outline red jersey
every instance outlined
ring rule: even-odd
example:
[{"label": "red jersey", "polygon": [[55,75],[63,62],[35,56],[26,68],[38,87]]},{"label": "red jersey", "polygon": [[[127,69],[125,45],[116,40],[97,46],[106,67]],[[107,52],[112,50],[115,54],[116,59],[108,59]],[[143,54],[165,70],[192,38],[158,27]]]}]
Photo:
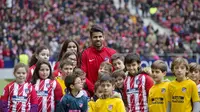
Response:
[{"label": "red jersey", "polygon": [[83,89],[87,91],[88,96],[91,96],[89,97],[93,96],[94,92],[94,86],[86,77],[86,82],[85,83],[86,87]]},{"label": "red jersey", "polygon": [[113,49],[106,47],[104,47],[100,50],[96,50],[96,48],[92,46],[93,47],[90,47],[83,51],[81,58],[81,69],[88,75],[86,76],[93,84],[97,81],[98,77],[98,70],[100,66],[100,64],[104,61],[110,61],[111,56],[117,52]]},{"label": "red jersey", "polygon": [[60,70],[58,69],[54,71],[53,74],[54,77],[62,76],[62,74]]},{"label": "red jersey", "polygon": [[36,64],[30,67],[29,68],[28,73],[27,82],[30,82],[32,78],[34,71],[35,67],[36,69]]},{"label": "red jersey", "polygon": [[153,85],[154,83],[152,79],[148,75],[144,74],[140,74],[136,76],[132,76],[128,75],[125,80],[124,83],[124,87],[125,99],[127,100],[128,106],[128,112],[148,112],[148,102],[147,104],[148,98],[147,99],[148,93],[150,89]]},{"label": "red jersey", "polygon": [[60,99],[61,99],[63,95],[62,90],[60,86],[57,82],[56,80],[47,79],[43,80],[39,79],[36,82],[36,84],[34,86],[37,93],[38,99],[38,112],[54,112],[55,110],[55,106],[56,102],[60,101]]},{"label": "red jersey", "polygon": [[25,83],[21,85],[16,83],[15,81],[14,81],[10,83],[4,88],[4,92],[2,96],[1,95],[1,100],[4,101],[8,101],[8,108],[9,112],[29,112],[32,104],[36,104],[37,106],[38,102],[36,92],[31,83]]},{"label": "red jersey", "polygon": [[60,62],[58,61],[55,63],[54,70],[57,70],[59,68]]}]

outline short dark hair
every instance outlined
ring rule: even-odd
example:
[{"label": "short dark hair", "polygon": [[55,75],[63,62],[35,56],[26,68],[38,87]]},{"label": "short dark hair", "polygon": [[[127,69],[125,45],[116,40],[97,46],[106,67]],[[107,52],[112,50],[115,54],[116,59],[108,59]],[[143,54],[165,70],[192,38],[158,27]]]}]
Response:
[{"label": "short dark hair", "polygon": [[113,62],[113,61],[118,59],[122,61],[123,63],[124,61],[124,56],[123,55],[119,53],[116,53],[112,55],[111,58],[111,62]]},{"label": "short dark hair", "polygon": [[104,82],[108,82],[107,81],[111,83],[113,85],[115,85],[115,81],[114,78],[109,75],[105,75],[107,74],[103,75],[100,79],[100,84]]},{"label": "short dark hair", "polygon": [[130,64],[134,62],[137,62],[139,65],[141,63],[140,56],[138,54],[134,53],[130,53],[126,55],[125,58],[124,64]]},{"label": "short dark hair", "polygon": [[78,76],[82,76],[82,75],[86,74],[83,70],[79,68],[75,68],[73,71],[73,74]]},{"label": "short dark hair", "polygon": [[100,67],[103,67],[108,68],[109,71],[107,72],[111,73],[112,71],[112,64],[106,61],[102,62],[100,65]]},{"label": "short dark hair", "polygon": [[95,32],[101,32],[103,34],[104,33],[103,29],[100,25],[94,24],[96,25],[92,25],[90,31],[90,37],[92,37],[92,34]]},{"label": "short dark hair", "polygon": [[121,69],[117,69],[119,70],[115,70],[112,74],[111,76],[115,78],[120,77],[122,77],[124,80],[126,76],[124,71]]},{"label": "short dark hair", "polygon": [[189,64],[189,72],[192,72],[198,70],[200,73],[200,65],[197,63],[193,62]]},{"label": "short dark hair", "polygon": [[162,71],[162,72],[166,72],[167,70],[167,66],[165,62],[161,60],[157,60],[154,62],[153,63],[151,66],[152,69],[158,69]]},{"label": "short dark hair", "polygon": [[72,73],[68,75],[67,75],[65,79],[65,86],[66,86],[68,91],[71,92],[73,90],[69,87],[72,85],[74,85],[75,81],[79,76],[78,76],[73,73]]}]

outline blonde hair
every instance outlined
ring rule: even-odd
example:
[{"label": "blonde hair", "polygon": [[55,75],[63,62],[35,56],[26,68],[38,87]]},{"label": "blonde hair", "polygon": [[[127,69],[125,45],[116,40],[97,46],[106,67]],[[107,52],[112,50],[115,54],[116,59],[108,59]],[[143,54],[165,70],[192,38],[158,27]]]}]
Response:
[{"label": "blonde hair", "polygon": [[171,66],[171,70],[173,73],[174,69],[174,65],[175,66],[182,64],[186,67],[187,70],[189,70],[189,67],[188,62],[185,58],[179,57],[175,59],[174,59]]}]

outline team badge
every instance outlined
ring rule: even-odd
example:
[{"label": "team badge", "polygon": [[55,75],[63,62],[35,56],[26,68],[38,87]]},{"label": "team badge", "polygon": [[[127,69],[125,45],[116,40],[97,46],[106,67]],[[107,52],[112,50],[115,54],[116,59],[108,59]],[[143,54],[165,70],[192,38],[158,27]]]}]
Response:
[{"label": "team badge", "polygon": [[136,81],[137,86],[138,85],[139,85],[140,82],[138,78]]},{"label": "team badge", "polygon": [[50,86],[49,82],[48,84],[47,82],[46,87],[49,88]]},{"label": "team badge", "polygon": [[83,106],[82,102],[80,105],[79,103],[79,107],[82,108]]},{"label": "team badge", "polygon": [[25,93],[28,94],[29,92],[29,90],[27,89],[25,89]]},{"label": "team badge", "polygon": [[104,60],[105,61],[109,62],[109,58],[107,57],[105,57]]},{"label": "team badge", "polygon": [[109,105],[108,108],[109,111],[112,111],[113,107],[113,105]]},{"label": "team badge", "polygon": [[186,88],[184,86],[182,89],[182,92],[186,92]]},{"label": "team badge", "polygon": [[166,91],[165,87],[164,89],[163,87],[161,90],[161,93],[165,93]]}]

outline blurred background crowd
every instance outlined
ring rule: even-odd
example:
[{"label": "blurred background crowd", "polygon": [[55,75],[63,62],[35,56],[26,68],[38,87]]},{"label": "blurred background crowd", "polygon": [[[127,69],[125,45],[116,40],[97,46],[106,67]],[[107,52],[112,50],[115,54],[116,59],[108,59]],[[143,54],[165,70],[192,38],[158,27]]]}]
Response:
[{"label": "blurred background crowd", "polygon": [[[101,24],[105,28],[106,41],[106,45],[117,50],[117,51],[121,53],[136,52],[143,56],[143,58],[147,57],[151,59],[158,59],[162,56],[166,56],[170,53],[183,53],[185,57],[191,57],[193,53],[200,53],[200,13],[199,15],[200,8],[200,4],[199,0],[124,0],[125,4],[125,8],[121,8],[117,9],[114,5],[113,0],[0,0],[0,67],[3,67],[3,61],[12,60],[17,60],[19,54],[25,53],[30,57],[34,52],[36,47],[40,45],[48,45],[51,50],[51,60],[56,60],[60,50],[62,42],[67,39],[75,39],[79,44],[82,51],[90,45],[89,40],[89,30],[91,25],[95,23]],[[151,24],[144,26],[142,19],[142,17],[148,17],[148,16],[164,27],[170,28],[172,30],[172,34],[160,34],[158,29],[154,29]],[[127,7],[127,2],[131,2],[134,7],[138,10],[138,9],[142,10],[143,14],[131,15]],[[151,8],[155,8],[157,9],[156,13],[149,15],[148,13]],[[123,0],[119,0],[121,3]]]}]

